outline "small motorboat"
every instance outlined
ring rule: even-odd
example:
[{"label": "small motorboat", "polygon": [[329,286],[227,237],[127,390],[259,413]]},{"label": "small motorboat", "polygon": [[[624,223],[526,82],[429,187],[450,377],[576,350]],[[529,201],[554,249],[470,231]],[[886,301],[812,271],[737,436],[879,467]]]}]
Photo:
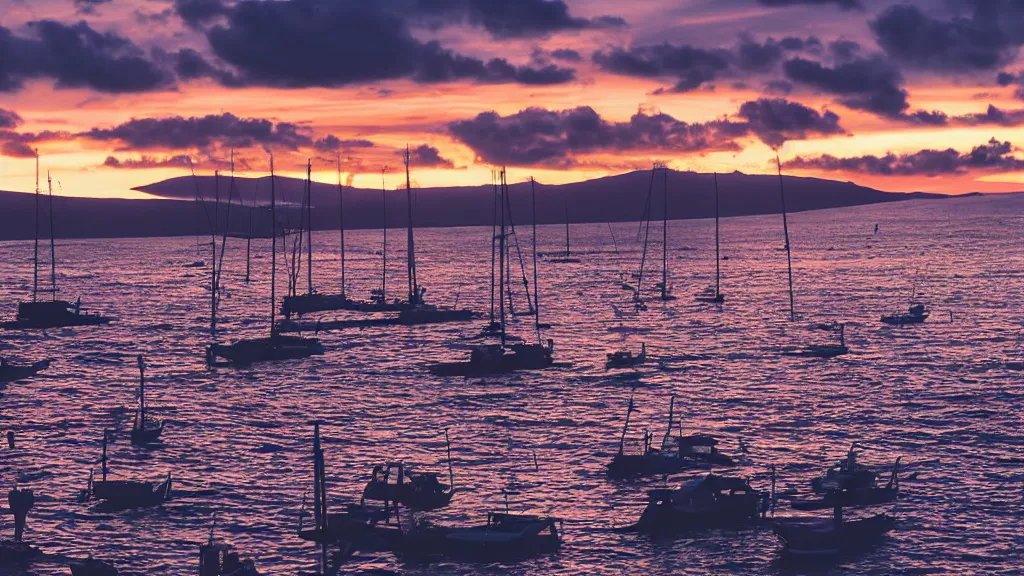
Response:
[{"label": "small motorboat", "polygon": [[850,448],[845,459],[841,460],[827,470],[825,475],[812,479],[811,484],[813,491],[818,494],[837,491],[866,489],[874,486],[877,479],[877,473],[857,463],[857,449],[861,447],[858,443],[853,443]]},{"label": "small motorboat", "polygon": [[0,323],[0,328],[11,330],[28,329],[44,329],[51,328],[101,325],[110,323],[113,319],[94,313],[83,313],[81,306],[81,298],[74,303],[62,300],[23,302],[19,303],[17,315],[14,321]]},{"label": "small motorboat", "polygon": [[662,489],[648,491],[649,503],[635,526],[636,531],[649,534],[668,534],[693,530],[742,527],[756,524],[765,519],[772,498],[770,493],[754,490],[745,479],[709,474],[685,483],[678,490]]},{"label": "small motorboat", "polygon": [[635,356],[632,351],[618,351],[611,353],[607,353],[606,369],[616,368],[631,367],[645,363],[647,359],[647,351],[645,343],[641,343],[641,352]]},{"label": "small motorboat", "polygon": [[679,432],[678,436],[672,436],[672,432],[676,427],[677,421],[674,415],[674,395],[670,401],[668,427],[660,449],[653,446],[654,435],[645,430],[640,453],[625,453],[625,440],[633,407],[632,396],[629,402],[626,419],[621,437],[618,453],[614,455],[607,468],[609,476],[617,479],[676,474],[684,470],[717,466],[730,467],[736,464],[732,458],[718,451],[717,446],[718,440],[709,435],[703,434],[683,435],[681,421],[678,422]]},{"label": "small motorboat", "polygon": [[164,424],[162,421],[148,417],[145,399],[145,375],[144,371],[145,367],[143,356],[139,355],[137,359],[140,374],[139,397],[139,405],[137,409],[130,436],[133,444],[142,446],[153,443],[158,440],[164,428]]},{"label": "small motorboat", "polygon": [[885,324],[896,325],[917,324],[924,323],[931,313],[926,308],[924,304],[917,302],[913,302],[906,313],[902,312],[888,315],[883,315],[880,320]]},{"label": "small motorboat", "polygon": [[547,517],[490,512],[484,525],[463,527],[445,527],[424,522],[415,526],[401,539],[399,553],[419,559],[449,559],[479,562],[512,562],[543,554],[556,552],[561,544],[561,537],[555,519]]},{"label": "small motorboat", "polygon": [[80,501],[85,502],[94,500],[99,501],[98,507],[105,510],[117,511],[158,506],[170,500],[172,488],[171,474],[168,473],[164,481],[156,485],[148,481],[116,480],[108,480],[107,459],[107,452],[109,431],[105,429],[104,434],[101,461],[101,480],[95,482],[91,470],[87,487],[81,494]]},{"label": "small motorboat", "polygon": [[845,324],[839,323],[837,332],[838,336],[838,343],[824,344],[811,344],[801,348],[795,348],[783,350],[781,354],[787,356],[825,358],[833,358],[850,353],[845,343]]},{"label": "small motorboat", "polygon": [[198,576],[260,576],[252,559],[242,559],[238,553],[233,551],[230,545],[215,541],[213,536],[214,526],[211,526],[210,533],[207,543],[200,545]]},{"label": "small motorboat", "polygon": [[240,340],[228,345],[212,344],[207,347],[206,356],[208,365],[217,365],[217,359],[222,358],[232,365],[239,366],[247,366],[258,362],[300,359],[324,354],[325,350],[319,339],[284,335],[275,330],[271,337]]},{"label": "small motorboat", "polygon": [[27,365],[14,364],[9,362],[4,358],[0,358],[0,384],[5,383],[12,382],[29,378],[48,368],[50,364],[50,360],[43,360]]},{"label": "small motorboat", "polygon": [[801,518],[793,517],[776,519],[773,528],[782,546],[781,550],[783,557],[798,559],[809,559],[833,557],[841,553],[868,547],[877,541],[895,527],[895,518],[885,513],[881,513],[854,520],[843,520],[841,508],[836,508],[836,516],[832,518]]},{"label": "small motorboat", "polygon": [[206,267],[206,262],[202,260],[197,260],[187,264],[185,264],[181,267],[185,268],[202,268]]},{"label": "small motorboat", "polygon": [[84,560],[71,560],[69,564],[72,576],[118,576],[119,573],[116,567],[112,565],[89,556]]},{"label": "small motorboat", "polygon": [[[795,500],[791,502],[791,507],[796,510],[806,511],[832,509],[838,506],[843,507],[872,506],[895,502],[899,495],[899,479],[898,474],[901,458],[897,458],[888,481],[885,485],[875,485],[873,480],[871,485],[866,486],[860,485],[864,480],[848,482],[849,487],[843,488],[838,487],[840,483],[832,481],[818,483],[817,487],[836,486],[835,488],[828,489],[820,499]],[[861,477],[866,478],[867,474]]]},{"label": "small motorboat", "polygon": [[414,511],[432,511],[447,506],[455,493],[451,454],[451,448],[448,431],[444,430],[448,459],[449,485],[441,484],[436,473],[414,473],[408,470],[404,464],[391,462],[373,467],[371,479],[364,488],[363,499],[380,501],[402,505]]},{"label": "small motorboat", "polygon": [[549,339],[546,346],[539,344],[512,344],[511,346],[491,345],[476,346],[472,348],[469,362],[451,362],[434,364],[429,369],[432,374],[440,376],[461,376],[466,377],[509,373],[522,370],[536,370],[548,368],[554,364],[553,355],[553,340]]}]

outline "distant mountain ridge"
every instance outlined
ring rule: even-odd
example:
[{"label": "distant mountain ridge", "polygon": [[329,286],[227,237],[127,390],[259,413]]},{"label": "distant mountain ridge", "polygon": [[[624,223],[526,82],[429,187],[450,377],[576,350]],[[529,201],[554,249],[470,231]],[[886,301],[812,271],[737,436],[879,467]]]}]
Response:
[{"label": "distant mountain ridge", "polygon": [[[59,237],[142,237],[192,235],[210,230],[204,215],[197,230],[197,208],[193,202],[197,186],[208,204],[215,196],[215,178],[183,176],[134,189],[165,199],[153,200],[100,199],[61,197],[55,201],[55,228]],[[641,219],[652,177],[649,169],[564,185],[536,184],[538,224],[564,223],[567,211],[571,223],[634,221]],[[495,210],[492,185],[468,187],[413,188],[415,226],[438,227],[490,225]],[[947,198],[941,194],[884,192],[847,182],[789,176],[783,177],[788,211],[794,212],[925,198]],[[780,213],[779,178],[773,175],[748,175],[737,172],[718,175],[722,217]],[[406,226],[408,210],[405,190],[344,188],[346,229],[379,229],[383,223],[382,196],[386,197],[388,227]],[[668,171],[668,219],[713,218],[715,198],[713,174]],[[0,192],[0,239],[26,239],[34,236],[34,200],[31,194]],[[223,206],[219,212],[222,228],[229,220],[233,231],[248,231],[249,211],[237,208],[239,194],[245,206],[266,205],[270,199],[269,178],[236,178],[232,211]],[[313,229],[338,229],[340,222],[338,185],[312,183]],[[531,224],[530,182],[511,184],[510,203],[514,223]],[[301,203],[305,180],[280,177],[276,179],[277,197],[282,206]],[[652,201],[653,218],[662,219],[665,189],[660,173],[655,180]],[[254,233],[268,234],[270,221],[263,207],[254,212]],[[278,217],[295,225],[299,218],[283,206]],[[230,178],[220,177],[220,198],[227,201]]]}]

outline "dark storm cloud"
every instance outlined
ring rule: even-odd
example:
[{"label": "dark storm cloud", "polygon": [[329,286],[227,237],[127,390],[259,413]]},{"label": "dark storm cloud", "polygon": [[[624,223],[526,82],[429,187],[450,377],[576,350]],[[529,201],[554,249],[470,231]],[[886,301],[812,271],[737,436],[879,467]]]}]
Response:
[{"label": "dark storm cloud", "polygon": [[589,19],[572,16],[564,0],[516,0],[512,1],[476,0],[417,0],[416,13],[443,22],[463,22],[483,28],[494,37],[503,38],[542,37],[558,32],[597,28],[614,28],[626,26],[625,19],[613,16],[605,16]]},{"label": "dark storm cloud", "polygon": [[951,148],[943,150],[923,150],[910,154],[888,154],[881,157],[870,155],[846,158],[838,158],[829,154],[814,158],[798,157],[785,163],[788,167],[805,168],[829,171],[841,171],[890,176],[933,176],[963,173],[970,170],[1015,171],[1024,169],[1024,161],[1010,155],[1014,147],[1008,142],[1000,142],[993,138],[988,143],[974,148],[969,153],[961,153]]},{"label": "dark storm cloud", "polygon": [[953,121],[957,123],[975,126],[984,125],[994,125],[1010,127],[1018,126],[1024,124],[1024,110],[1007,110],[1001,109],[993,105],[989,105],[986,112],[963,115],[954,117]]},{"label": "dark storm cloud", "polygon": [[16,113],[12,111],[0,108],[0,129],[11,129],[16,128],[23,123],[23,119]]},{"label": "dark storm cloud", "polygon": [[812,133],[824,135],[843,133],[836,115],[830,112],[822,114],[797,104],[780,99],[764,99],[743,104],[736,120],[723,119],[700,123],[688,123],[663,113],[638,112],[626,122],[613,122],[605,120],[590,107],[581,107],[569,110],[555,111],[533,107],[505,117],[489,111],[470,119],[451,123],[448,128],[456,139],[469,147],[484,161],[495,164],[542,165],[565,168],[575,165],[575,155],[598,152],[641,151],[690,152],[740,149],[736,139],[753,134],[770,145],[779,145],[783,140],[803,138]]},{"label": "dark storm cloud", "polygon": [[332,134],[328,135],[315,141],[313,145],[316,150],[321,153],[334,152],[355,148],[367,148],[375,146],[373,142],[365,139],[340,139]]},{"label": "dark storm cloud", "polygon": [[1024,40],[1024,4],[1016,0],[967,0],[962,3],[969,7],[969,17],[957,16],[947,20],[932,18],[915,5],[903,4],[890,7],[869,23],[879,45],[890,57],[906,65],[928,70],[963,72],[994,69],[1010,61],[1015,57],[1017,48]]},{"label": "dark storm cloud", "polygon": [[693,90],[713,80],[728,69],[730,54],[723,50],[707,50],[687,45],[677,46],[666,43],[660,45],[642,46],[634,46],[627,48],[615,47],[593,53],[592,60],[604,71],[622,75],[646,78],[665,78],[672,77],[677,79],[671,90],[677,92],[685,92]]},{"label": "dark storm cloud", "polygon": [[867,111],[889,118],[911,123],[931,125],[944,125],[946,118],[943,113],[920,111],[909,113],[908,92],[901,87],[903,79],[899,70],[883,58],[877,57],[847,60],[830,68],[818,62],[800,58],[789,60],[783,66],[786,77],[791,81],[813,87],[823,92],[836,95],[840,103],[850,108]]},{"label": "dark storm cloud", "polygon": [[[439,150],[435,147],[425,144],[419,146],[413,147],[409,150],[410,154],[410,165],[418,167],[441,168],[454,168],[454,162],[441,156]],[[406,152],[403,150],[398,153],[403,156]]]},{"label": "dark storm cloud", "polygon": [[73,4],[76,12],[80,14],[94,14],[97,7],[111,2],[113,0],[73,0]]},{"label": "dark storm cloud", "polygon": [[1024,99],[1024,73],[1017,73],[1016,75],[1005,72],[1000,72],[997,76],[996,81],[999,86],[1007,87],[1013,85],[1016,87],[1014,93],[1017,98]]},{"label": "dark storm cloud", "polygon": [[241,118],[229,113],[186,118],[179,116],[148,119],[133,119],[109,129],[97,128],[78,134],[79,137],[95,140],[120,142],[128,149],[136,150],[159,149],[179,150],[206,147],[216,144],[226,147],[245,148],[257,145],[295,149],[313,145],[309,129],[294,124],[282,122],[276,123],[265,119]]},{"label": "dark storm cloud", "polygon": [[130,40],[110,32],[102,33],[93,29],[84,21],[69,25],[49,20],[28,23],[29,36],[19,36],[0,26],[0,91],[18,91],[27,79],[52,78],[57,88],[87,88],[106,93],[124,93],[143,92],[173,87],[173,77],[148,59],[143,51]]},{"label": "dark storm cloud", "polygon": [[804,139],[811,133],[822,135],[842,134],[846,132],[839,124],[839,116],[829,110],[822,113],[798,103],[779,98],[775,99],[762,98],[756,101],[747,102],[741,105],[737,115],[746,121],[750,130],[769,146],[777,147],[787,140]]},{"label": "dark storm cloud", "polygon": [[112,156],[108,156],[103,164],[104,167],[120,169],[146,169],[172,167],[173,168],[188,167],[192,165],[190,157],[186,155],[178,155],[165,158],[157,158],[143,155],[139,158],[130,158],[122,160]]},{"label": "dark storm cloud", "polygon": [[[387,8],[386,3],[316,0],[292,0],[288,2],[270,2],[243,0],[228,9],[223,23],[213,25],[206,32],[214,55],[235,69],[234,75],[217,71],[213,78],[225,85],[260,85],[282,87],[331,87],[393,79],[407,78],[423,84],[464,80],[485,83],[515,83],[539,85],[569,82],[575,78],[574,70],[551,65],[540,67],[513,65],[501,57],[485,61],[453,52],[435,41],[423,42],[413,37],[405,19]],[[194,70],[220,70],[208,65]]]},{"label": "dark storm cloud", "polygon": [[550,56],[555,59],[570,62],[582,62],[582,57],[580,53],[575,50],[569,49],[556,49],[550,53]]},{"label": "dark storm cloud", "polygon": [[805,5],[834,5],[844,10],[864,9],[861,0],[757,0],[758,4],[771,7],[779,7]]}]

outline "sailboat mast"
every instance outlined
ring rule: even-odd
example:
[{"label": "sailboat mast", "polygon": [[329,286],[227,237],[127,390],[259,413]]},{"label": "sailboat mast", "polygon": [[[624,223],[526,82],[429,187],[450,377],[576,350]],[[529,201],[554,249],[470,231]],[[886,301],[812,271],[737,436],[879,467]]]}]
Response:
[{"label": "sailboat mast", "polygon": [[49,204],[50,247],[51,267],[50,275],[51,285],[51,299],[56,302],[56,290],[55,255],[55,236],[54,225],[53,206],[52,179],[48,170],[47,180],[48,184]]},{"label": "sailboat mast", "polygon": [[534,298],[535,326],[539,344],[541,343],[540,324],[540,318],[538,278],[537,239],[537,219],[535,189],[535,180],[531,176],[531,193],[532,215],[533,241],[533,278]]},{"label": "sailboat mast", "polygon": [[[322,509],[323,505],[322,498],[323,494],[321,481],[323,476],[322,471],[322,458],[319,429],[319,423],[314,423],[314,436],[313,449],[314,471],[313,485],[314,493],[314,520],[316,529],[323,534],[324,524],[324,519],[322,515]],[[327,547],[321,542],[324,552]]]},{"label": "sailboat mast", "polygon": [[787,256],[790,309],[790,320],[795,321],[795,314],[791,252],[787,215],[785,204],[785,199],[782,174],[781,173],[781,162],[779,158],[778,150],[776,150],[778,174],[779,178],[781,203],[785,238],[785,245]]},{"label": "sailboat mast", "polygon": [[714,173],[715,197],[715,206],[716,210],[715,215],[715,240],[716,262],[716,282],[715,295],[716,297],[720,295],[720,242],[719,230],[720,208],[719,191],[717,179],[717,172]]},{"label": "sailboat mast", "polygon": [[[495,245],[497,229],[498,203],[498,186],[496,172],[492,170],[493,198],[494,202],[492,220],[491,251],[490,290],[490,322],[492,326],[494,321],[495,285],[494,287],[495,277],[496,245]],[[500,295],[500,287],[499,289],[499,297]]]},{"label": "sailboat mast", "polygon": [[504,199],[507,194],[507,188],[505,167],[501,169],[501,192],[502,196],[500,220],[499,241],[499,278],[498,282],[500,322],[501,326],[501,345],[504,347],[506,343],[505,324],[506,324],[505,315],[504,298],[500,297],[505,281],[505,246],[506,242],[505,233],[505,204]]},{"label": "sailboat mast", "polygon": [[272,251],[271,293],[270,306],[270,334],[272,338],[276,335],[276,317],[275,312],[276,290],[276,247],[277,243],[276,210],[276,190],[274,174],[274,162],[272,154],[270,160],[271,188]]},{"label": "sailboat mast", "polygon": [[410,151],[407,143],[404,159],[407,183],[408,226],[407,229],[408,238],[407,242],[408,246],[408,259],[407,263],[408,273],[408,283],[409,295],[408,300],[411,306],[420,304],[419,299],[419,290],[416,271],[413,220],[413,210],[411,192],[410,165]]},{"label": "sailboat mast", "polygon": [[138,429],[143,430],[145,429],[146,414],[145,397],[145,388],[144,365],[143,357],[139,354],[138,359],[138,366],[140,373],[140,377],[139,400],[140,404],[139,411],[139,416]]},{"label": "sailboat mast", "polygon": [[566,202],[565,209],[566,237],[566,252],[565,257],[568,259],[570,256],[570,243],[569,230],[570,232],[569,223],[569,215],[568,206]]},{"label": "sailboat mast", "polygon": [[344,209],[344,189],[341,180],[340,155],[338,155],[337,160],[338,187],[339,195],[339,209],[340,231],[340,246],[341,268],[341,295],[344,300],[345,297],[346,281],[345,272],[345,232]]},{"label": "sailboat mast", "polygon": [[646,259],[648,244],[651,215],[651,208],[653,188],[655,180],[655,168],[652,171],[646,203],[647,209],[645,210],[646,222],[641,222],[641,226],[644,230],[644,238],[641,262],[638,274],[636,291],[634,297],[638,306],[641,301],[641,289]]},{"label": "sailboat mast", "polygon": [[213,222],[211,228],[211,242],[212,246],[211,253],[211,336],[215,337],[216,329],[217,287],[217,232],[219,220],[219,171],[215,171],[215,202]]},{"label": "sailboat mast", "polygon": [[386,186],[385,179],[387,168],[386,165],[382,170],[382,195],[383,225],[382,271],[381,300],[382,303],[386,301],[387,247],[387,223]]},{"label": "sailboat mast", "polygon": [[[253,203],[252,207],[248,210],[248,226],[246,252],[246,269],[245,282],[250,283],[251,257],[252,223],[253,223],[253,212],[256,208],[258,192],[258,181],[257,179],[256,188],[256,193],[254,193]],[[244,202],[240,195],[240,203],[244,208]]]},{"label": "sailboat mast", "polygon": [[309,295],[313,293],[312,274],[312,268],[313,264],[311,234],[312,230],[311,213],[311,160],[307,160],[306,204],[307,218],[307,287]]},{"label": "sailboat mast", "polygon": [[664,177],[663,220],[663,269],[661,295],[664,301],[667,297],[668,293],[667,274],[667,231],[668,209],[668,188],[667,184],[668,176],[668,170],[666,166],[662,168]]},{"label": "sailboat mast", "polygon": [[37,302],[38,288],[38,272],[39,232],[40,224],[39,220],[40,200],[39,175],[39,158],[38,149],[36,151],[35,210],[35,228],[34,251],[33,264],[34,262],[33,281],[33,302]]}]

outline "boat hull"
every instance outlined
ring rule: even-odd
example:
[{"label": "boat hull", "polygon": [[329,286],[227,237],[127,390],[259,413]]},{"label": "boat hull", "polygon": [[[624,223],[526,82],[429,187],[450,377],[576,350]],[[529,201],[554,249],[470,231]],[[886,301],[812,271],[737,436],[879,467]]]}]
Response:
[{"label": "boat hull", "polygon": [[0,383],[13,382],[31,377],[48,368],[50,364],[49,360],[44,360],[28,365],[16,365],[8,364],[0,366]]},{"label": "boat hull", "polygon": [[210,364],[214,364],[217,358],[222,358],[237,366],[244,366],[259,362],[278,361],[307,358],[316,355],[321,355],[326,351],[318,339],[282,335],[278,334],[268,338],[241,340],[229,345],[211,344],[207,350],[207,359]]},{"label": "boat hull", "polygon": [[822,520],[807,522],[792,519],[776,521],[774,531],[782,545],[782,552],[784,556],[807,559],[829,557],[845,552],[870,546],[895,527],[895,518],[884,513],[864,518],[837,523],[833,520]]}]

